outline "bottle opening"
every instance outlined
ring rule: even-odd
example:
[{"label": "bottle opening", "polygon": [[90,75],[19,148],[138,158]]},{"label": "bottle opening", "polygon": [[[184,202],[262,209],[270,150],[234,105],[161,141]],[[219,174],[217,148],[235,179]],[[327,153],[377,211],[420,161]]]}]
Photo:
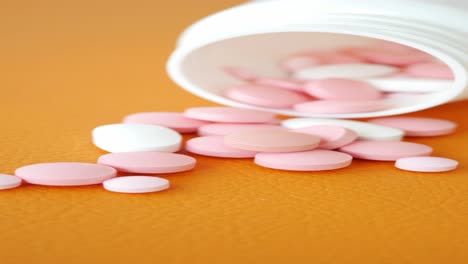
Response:
[{"label": "bottle opening", "polygon": [[272,111],[283,114],[296,116],[354,118],[391,115],[415,111],[431,107],[446,102],[453,96],[454,74],[449,66],[435,57],[423,51],[398,43],[367,37],[345,34],[313,32],[281,32],[245,36],[227,39],[201,47],[190,52],[180,60],[179,71],[186,81],[182,86],[193,93],[222,104]]}]

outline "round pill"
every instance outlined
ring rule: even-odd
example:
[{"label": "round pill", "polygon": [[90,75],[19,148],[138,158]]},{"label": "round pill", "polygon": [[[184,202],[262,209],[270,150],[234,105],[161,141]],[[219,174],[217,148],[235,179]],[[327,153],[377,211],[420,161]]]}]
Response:
[{"label": "round pill", "polygon": [[275,118],[275,115],[272,113],[249,109],[236,108],[226,107],[198,107],[196,108],[190,108],[185,111],[184,116],[191,118],[207,121],[225,123],[267,123],[271,121]]},{"label": "round pill", "polygon": [[103,165],[86,163],[64,162],[59,162],[57,163],[43,163],[30,165],[19,168],[15,171],[15,175],[21,178],[26,182],[39,185],[60,186],[75,186],[99,184],[106,180],[116,176],[117,172],[114,168]]},{"label": "round pill", "polygon": [[412,117],[388,117],[386,118],[380,118],[369,120],[368,122],[376,124],[381,125],[397,128],[405,131],[406,136],[419,137],[436,136],[447,135],[452,133],[457,129],[457,124],[453,122],[446,120],[432,118]]},{"label": "round pill", "polygon": [[352,162],[352,156],[347,154],[329,150],[312,150],[308,151],[289,153],[260,153],[255,156],[255,163],[261,166],[274,169],[296,171],[314,171],[335,170],[349,166]]},{"label": "round pill", "polygon": [[313,81],[306,82],[304,85],[304,91],[310,95],[316,98],[324,100],[373,100],[378,99],[382,97],[382,93],[374,87],[366,82],[358,80],[345,79],[333,78],[325,79]]},{"label": "round pill", "polygon": [[382,50],[395,51],[404,52],[417,51],[421,52],[421,51],[406,45],[394,42],[382,40],[376,40],[367,47],[369,48],[379,49]]},{"label": "round pill", "polygon": [[372,77],[383,76],[395,73],[399,71],[399,69],[395,67],[383,65],[359,63],[360,64],[337,64],[325,65],[307,68],[297,71],[294,75],[295,79],[302,80],[324,79],[329,78],[355,78],[355,79]]},{"label": "round pill", "polygon": [[431,56],[426,53],[417,50],[411,49],[407,49],[393,50],[377,48],[361,47],[348,49],[347,48],[347,52],[353,55],[361,58],[369,62],[379,64],[384,64],[396,66],[405,66],[417,63],[425,62],[431,60]]},{"label": "round pill", "polygon": [[404,72],[413,77],[423,78],[446,79],[450,79],[450,80],[454,79],[454,74],[449,66],[445,64],[436,62],[428,62],[426,63],[420,63],[411,65],[406,68]]},{"label": "round pill", "polygon": [[191,139],[186,142],[186,150],[192,153],[201,155],[214,157],[233,158],[252,158],[259,152],[253,151],[239,149],[228,146],[224,141],[224,136],[205,136]]},{"label": "round pill", "polygon": [[281,67],[288,72],[294,72],[302,69],[321,64],[320,59],[312,56],[306,55],[294,55],[296,56],[291,56],[286,58],[281,64]]},{"label": "round pill", "polygon": [[410,157],[406,158],[402,158],[397,160],[394,167],[404,170],[419,172],[444,172],[454,170],[458,167],[458,162],[454,160],[446,158],[436,157]]},{"label": "round pill", "polygon": [[366,140],[389,141],[398,141],[402,139],[404,135],[403,131],[399,129],[364,122],[348,120],[336,119],[303,118],[293,118],[282,121],[282,126],[291,129],[295,129],[313,126],[322,125],[334,125],[344,127],[354,131],[358,133],[359,137]]},{"label": "round pill", "polygon": [[169,181],[165,179],[157,177],[145,176],[126,176],[124,177],[118,177],[113,179],[107,180],[103,182],[103,186],[106,190],[114,192],[125,193],[149,193],[161,191],[168,189],[170,185]]},{"label": "round pill", "polygon": [[371,112],[384,110],[390,107],[388,105],[384,100],[357,100],[352,101],[338,100],[322,100],[318,101],[312,101],[304,103],[295,104],[294,107],[295,110],[300,112],[320,114],[335,114],[356,113]]},{"label": "round pill", "polygon": [[224,91],[224,95],[229,98],[236,101],[252,105],[264,107],[277,108],[288,108],[295,104],[308,101],[310,99],[305,95],[284,89],[272,86],[250,85],[240,85],[233,87],[229,88]]},{"label": "round pill", "polygon": [[307,68],[320,65],[329,64],[352,64],[359,63],[363,62],[363,60],[355,56],[332,50],[314,50],[312,51],[306,51],[289,57],[284,60],[281,65],[286,71],[291,72],[295,72]]},{"label": "round pill", "polygon": [[356,158],[363,159],[371,160],[390,161],[394,161],[398,159],[406,157],[425,156],[429,156],[432,152],[432,148],[426,145],[415,143],[410,142],[394,141],[357,141],[347,145],[340,148],[338,150],[349,154]]},{"label": "round pill", "polygon": [[225,124],[222,123],[218,124],[211,124],[203,126],[199,128],[198,133],[201,136],[215,136],[226,135],[243,131],[250,130],[274,129],[285,130],[285,128],[277,125],[261,124]]},{"label": "round pill", "polygon": [[323,64],[353,64],[362,63],[363,61],[362,59],[358,58],[358,57],[340,53],[336,53],[324,54],[321,58],[322,65]]},{"label": "round pill", "polygon": [[185,171],[193,169],[197,161],[192,157],[180,154],[160,152],[126,152],[124,153],[112,153],[100,156],[97,163],[112,167],[118,170],[118,171],[134,173],[152,174],[161,173],[172,173]]},{"label": "round pill", "polygon": [[331,150],[332,149],[336,149],[340,147],[344,146],[353,142],[358,138],[358,134],[351,130],[343,127],[330,125],[320,125],[316,126],[307,127],[293,130],[291,131],[319,136],[321,138],[321,142],[318,148]]},{"label": "round pill", "polygon": [[289,152],[302,151],[314,149],[320,144],[320,137],[308,134],[279,130],[260,130],[256,131],[245,131],[232,134],[225,136],[225,143],[230,146],[236,148],[247,150],[263,152]]},{"label": "round pill", "polygon": [[258,78],[255,80],[255,84],[263,86],[270,86],[289,90],[298,91],[302,92],[302,82],[294,80],[277,78],[265,78],[261,77],[263,78]]},{"label": "round pill", "polygon": [[15,188],[21,185],[22,180],[21,179],[21,178],[15,176],[9,175],[0,174],[0,190],[3,190]]},{"label": "round pill", "polygon": [[181,145],[182,139],[181,135],[177,132],[171,129],[165,127],[145,124],[113,124],[96,127],[92,132],[93,142],[98,148],[110,152],[126,152],[149,151],[174,152],[178,151]]},{"label": "round pill", "polygon": [[209,124],[209,122],[188,118],[181,113],[169,112],[146,112],[142,113],[137,113],[129,115],[124,118],[123,123],[142,124],[158,125],[170,128],[180,133],[192,133],[196,132],[199,127],[204,125]]},{"label": "round pill", "polygon": [[251,71],[250,70],[238,67],[224,67],[223,69],[225,73],[237,79],[244,81],[251,81],[255,80],[258,76]]}]

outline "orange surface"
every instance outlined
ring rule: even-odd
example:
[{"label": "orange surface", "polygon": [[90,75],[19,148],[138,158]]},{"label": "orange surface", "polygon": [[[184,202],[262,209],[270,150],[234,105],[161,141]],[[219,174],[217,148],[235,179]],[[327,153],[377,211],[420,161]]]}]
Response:
[{"label": "orange surface", "polygon": [[[100,186],[57,188],[28,185],[18,189],[0,192],[0,262],[5,264],[48,263],[341,263],[452,263],[468,263],[468,118],[468,102],[461,102],[422,112],[416,115],[446,118],[459,122],[459,132],[452,136],[413,140],[434,146],[436,154],[461,160],[461,168],[451,173],[423,174],[399,171],[393,168],[391,163],[355,161],[351,168],[332,172],[310,173],[281,172],[257,167],[249,160],[232,160],[198,157],[199,165],[195,171],[166,176],[172,181],[173,188],[166,192],[147,195],[125,195],[104,191]],[[180,111],[187,107],[211,104],[185,92],[174,85],[165,74],[164,65],[179,32],[194,20],[241,1],[186,0],[158,1],[35,1],[2,1],[0,11],[0,70],[1,104],[0,169],[1,173],[11,173],[19,166],[40,162],[65,161],[94,162],[102,152],[91,145],[90,132],[94,126],[119,121],[126,114],[140,111],[163,110]]]}]

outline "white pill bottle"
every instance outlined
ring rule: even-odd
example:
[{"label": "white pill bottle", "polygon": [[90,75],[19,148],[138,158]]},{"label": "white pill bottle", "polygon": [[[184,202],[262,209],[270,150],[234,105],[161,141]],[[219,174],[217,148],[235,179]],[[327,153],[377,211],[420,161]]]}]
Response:
[{"label": "white pill bottle", "polygon": [[[360,118],[401,114],[429,108],[449,102],[468,98],[468,0],[278,0],[263,0],[250,2],[215,14],[196,22],[183,33],[175,50],[168,61],[167,67],[170,77],[183,88],[194,94],[209,100],[225,105],[270,111],[285,115],[340,118]],[[288,110],[257,107],[237,102],[221,96],[223,89],[240,82],[222,72],[222,68],[228,66],[245,67],[265,76],[274,77],[286,77],[277,63],[286,56],[302,50],[321,49],[334,49],[351,45],[361,45],[376,39],[386,40],[416,48],[432,55],[447,64],[455,74],[452,88],[415,99],[396,101],[391,109],[369,113],[331,114],[309,114]]]}]

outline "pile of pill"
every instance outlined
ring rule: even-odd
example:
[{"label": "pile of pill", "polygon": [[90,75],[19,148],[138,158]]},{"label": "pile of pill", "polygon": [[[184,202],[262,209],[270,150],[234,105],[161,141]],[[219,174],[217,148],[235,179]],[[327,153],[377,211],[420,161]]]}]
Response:
[{"label": "pile of pill", "polygon": [[[184,113],[168,112],[154,112],[138,113],[126,116],[121,123],[98,126],[92,132],[92,139],[95,146],[110,153],[98,158],[96,164],[68,162],[34,164],[18,168],[13,176],[0,174],[0,189],[12,189],[24,183],[53,186],[75,186],[101,184],[106,190],[124,193],[146,193],[167,190],[170,185],[169,180],[153,176],[192,170],[196,164],[196,159],[187,155],[175,153],[184,148],[188,153],[219,158],[251,158],[257,165],[271,169],[308,172],[340,169],[350,166],[354,158],[378,161],[393,161],[397,169],[419,172],[443,172],[456,169],[458,163],[451,159],[431,156],[433,150],[430,146],[401,140],[405,137],[429,137],[447,135],[455,132],[457,125],[450,121],[431,118],[405,117],[388,117],[372,119],[367,122],[337,119],[295,118],[280,120],[272,113],[248,109],[225,107],[199,107],[187,109]],[[382,110],[386,108],[385,98],[409,90],[404,89],[408,82],[413,84],[436,83],[439,88],[453,77],[450,70],[424,53],[404,46],[388,43],[378,47],[357,47],[341,50],[324,52],[312,51],[292,55],[280,63],[292,78],[286,79],[260,77],[247,70],[228,66],[225,71],[246,83],[225,89],[224,95],[231,99],[252,105],[273,108],[291,108],[297,111],[313,113],[352,113]],[[189,139],[183,147],[183,134],[198,133],[198,137]],[[427,90],[417,88],[417,92],[432,92]],[[116,177],[118,172],[125,176]]]},{"label": "pile of pill", "polygon": [[225,73],[245,83],[226,88],[222,95],[232,100],[250,105],[269,108],[294,110],[300,112],[315,114],[338,114],[372,112],[385,110],[392,107],[392,98],[403,95],[420,95],[450,89],[454,76],[449,67],[426,53],[406,46],[385,42],[380,42],[366,46],[358,46],[342,49],[321,51],[313,50],[290,55],[281,62],[279,66],[288,78],[275,78],[260,76],[247,69],[229,66],[224,68]]}]

